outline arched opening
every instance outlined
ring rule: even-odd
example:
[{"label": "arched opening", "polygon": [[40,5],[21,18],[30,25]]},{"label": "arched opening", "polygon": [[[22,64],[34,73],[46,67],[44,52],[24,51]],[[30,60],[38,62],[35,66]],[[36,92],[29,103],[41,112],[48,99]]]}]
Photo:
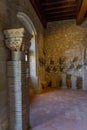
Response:
[{"label": "arched opening", "polygon": [[[32,38],[30,42],[31,42],[31,45],[29,49],[29,62],[30,74],[30,94],[32,94],[38,91],[37,85],[38,87],[38,83],[37,72],[36,74],[37,70],[37,62],[36,64],[37,58],[37,46],[36,48],[37,36],[36,29],[35,28],[32,21],[31,20],[26,14],[22,12],[18,12],[17,16],[18,20],[22,23],[23,26],[26,30],[28,32],[32,35]],[[27,57],[27,55],[25,55],[25,60],[28,60]]]}]

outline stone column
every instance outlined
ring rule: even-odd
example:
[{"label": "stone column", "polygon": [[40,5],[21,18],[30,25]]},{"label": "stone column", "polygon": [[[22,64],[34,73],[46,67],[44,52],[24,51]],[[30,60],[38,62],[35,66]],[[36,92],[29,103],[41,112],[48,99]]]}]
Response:
[{"label": "stone column", "polygon": [[76,88],[76,84],[77,76],[75,75],[71,75],[71,88],[74,90],[78,89]]},{"label": "stone column", "polygon": [[86,45],[87,46],[85,41],[85,47],[83,51],[83,58],[84,56],[83,61],[82,73],[83,83],[82,88],[83,90],[87,90],[87,49]]},{"label": "stone column", "polygon": [[63,89],[67,88],[66,85],[66,72],[64,72],[60,75],[62,75],[62,88],[65,88]]},{"label": "stone column", "polygon": [[8,87],[9,105],[9,130],[27,130],[29,127],[29,66],[29,62],[25,61],[25,54],[26,50],[28,50],[30,45],[29,40],[30,40],[30,36],[28,36],[25,32],[24,28],[19,28],[21,29],[14,29],[6,30],[4,31],[5,37],[5,41],[6,45],[11,51],[11,61],[8,61],[7,65],[8,67]]}]

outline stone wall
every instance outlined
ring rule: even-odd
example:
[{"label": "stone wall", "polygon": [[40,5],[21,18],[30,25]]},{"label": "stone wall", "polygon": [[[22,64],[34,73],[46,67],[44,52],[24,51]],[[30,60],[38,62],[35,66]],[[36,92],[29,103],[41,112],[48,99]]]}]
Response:
[{"label": "stone wall", "polygon": [[0,130],[2,130],[7,129],[8,125],[8,118],[7,111],[8,107],[7,102],[8,104],[7,99],[7,88],[8,90],[7,85],[7,73],[6,73],[7,71],[6,62],[8,59],[8,53],[9,55],[8,50],[9,49],[5,48],[3,40],[3,33],[2,35],[3,30],[9,27],[8,11],[7,0],[0,0]]},{"label": "stone wall", "polygon": [[[7,116],[8,110],[8,98],[7,91],[8,93],[7,78],[7,62],[10,58],[10,51],[6,48],[4,44],[3,31],[7,29],[14,28],[19,28],[24,26],[19,22],[17,18],[17,14],[18,12],[22,12],[24,13],[30,18],[34,25],[36,29],[37,34],[36,38],[37,37],[36,41],[37,43],[37,57],[37,65],[38,71],[37,69],[38,84],[39,88],[38,86],[39,91],[41,91],[41,81],[44,80],[44,70],[43,68],[39,66],[38,60],[43,54],[42,52],[43,46],[44,30],[42,25],[31,4],[29,0],[0,0],[0,130],[6,130],[8,127],[8,114]],[[43,76],[42,74],[41,72],[43,72]]]},{"label": "stone wall", "polygon": [[[61,79],[61,74],[59,60],[61,57],[65,59],[64,67],[66,68],[69,62],[73,60],[76,57],[78,57],[78,64],[82,64],[83,54],[83,49],[85,44],[86,46],[87,40],[87,21],[86,21],[81,25],[80,26],[76,25],[76,21],[74,20],[66,20],[57,22],[49,23],[48,22],[48,27],[46,31],[45,32],[45,50],[46,54],[45,57],[46,61],[45,70],[46,70],[45,77],[47,81],[52,81],[52,86],[55,87],[59,87]],[[51,60],[51,65],[50,63]]]}]

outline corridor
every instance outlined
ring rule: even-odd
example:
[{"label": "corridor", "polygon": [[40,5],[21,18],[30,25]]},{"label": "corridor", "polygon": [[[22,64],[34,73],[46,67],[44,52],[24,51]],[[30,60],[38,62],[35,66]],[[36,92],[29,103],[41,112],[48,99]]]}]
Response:
[{"label": "corridor", "polygon": [[31,130],[87,130],[87,91],[80,90],[74,91],[76,90],[55,90],[47,92],[37,95],[33,98],[32,99],[30,107],[30,118]]}]

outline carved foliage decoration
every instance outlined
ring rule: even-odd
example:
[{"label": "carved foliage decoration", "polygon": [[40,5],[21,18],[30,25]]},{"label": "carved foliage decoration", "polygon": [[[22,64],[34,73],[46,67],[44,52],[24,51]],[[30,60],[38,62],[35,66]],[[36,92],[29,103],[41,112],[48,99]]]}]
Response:
[{"label": "carved foliage decoration", "polygon": [[25,32],[24,28],[20,28],[18,29],[12,29],[6,30],[4,31],[5,39],[6,46],[12,51],[24,51],[29,48],[30,44],[30,42],[29,42],[31,38],[31,35],[26,34],[28,33],[25,34]]}]

